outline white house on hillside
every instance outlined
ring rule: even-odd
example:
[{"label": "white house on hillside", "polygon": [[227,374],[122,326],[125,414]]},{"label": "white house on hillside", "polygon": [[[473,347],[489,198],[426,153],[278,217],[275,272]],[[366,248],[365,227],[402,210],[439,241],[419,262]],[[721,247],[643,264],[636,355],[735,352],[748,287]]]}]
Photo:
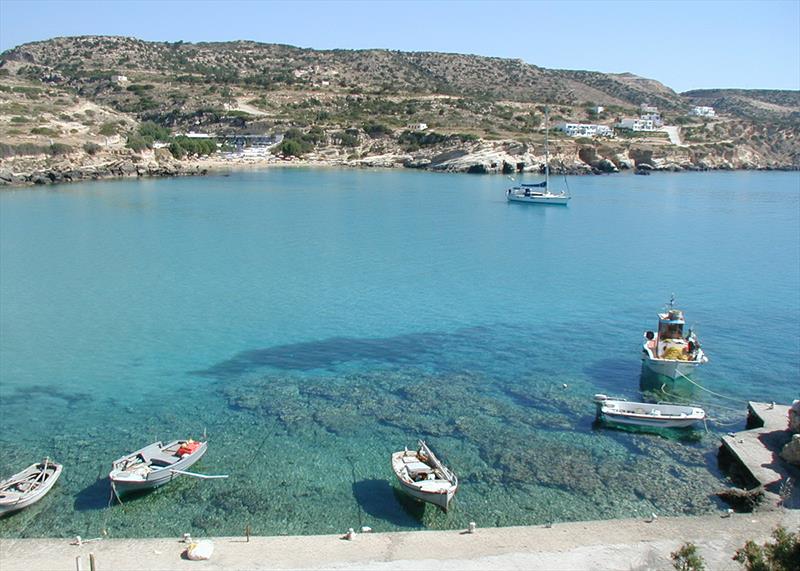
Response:
[{"label": "white house on hillside", "polygon": [[608,137],[613,136],[613,130],[608,126],[604,125],[569,123],[561,123],[555,127],[569,136],[574,137],[590,137],[601,136]]},{"label": "white house on hillside", "polygon": [[641,113],[658,113],[658,109],[657,106],[653,106],[646,103],[643,103],[640,105]]},{"label": "white house on hillside", "polygon": [[633,131],[654,131],[655,129],[653,121],[648,119],[632,118],[625,118],[616,125],[617,128],[630,130]]},{"label": "white house on hillside", "polygon": [[663,125],[663,121],[659,112],[652,112],[650,113],[644,113],[640,115],[640,119],[646,121],[652,121],[655,128],[659,128]]},{"label": "white house on hillside", "polygon": [[423,131],[427,129],[428,127],[426,123],[417,123],[413,124],[407,124],[406,129],[413,131]]},{"label": "white house on hillside", "polygon": [[716,114],[714,108],[709,106],[696,106],[690,111],[690,115],[696,116],[707,117],[714,117]]}]

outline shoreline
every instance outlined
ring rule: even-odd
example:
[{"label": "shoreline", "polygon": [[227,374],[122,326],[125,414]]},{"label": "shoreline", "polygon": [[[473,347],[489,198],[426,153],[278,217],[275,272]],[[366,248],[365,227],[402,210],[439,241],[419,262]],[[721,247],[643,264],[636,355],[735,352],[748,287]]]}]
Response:
[{"label": "shoreline", "polygon": [[181,569],[198,568],[220,570],[249,569],[428,569],[445,570],[478,569],[502,570],[511,569],[599,569],[618,570],[645,569],[672,569],[671,553],[687,542],[694,543],[710,569],[742,569],[731,557],[749,540],[764,543],[778,524],[795,533],[800,527],[800,511],[781,509],[762,513],[658,518],[651,520],[631,519],[562,523],[545,526],[479,528],[472,535],[463,530],[392,532],[359,534],[350,542],[337,535],[275,536],[210,538],[214,543],[214,553],[209,561],[198,563],[180,557],[187,545],[178,538],[139,539],[110,539],[77,546],[64,539],[0,539],[0,562],[4,571],[29,570],[76,569],[76,557],[82,556],[84,569],[88,569],[88,555],[93,552],[99,569]]},{"label": "shoreline", "polygon": [[[501,171],[476,173],[465,170],[454,170],[420,167],[410,167],[399,162],[389,162],[381,164],[337,160],[299,159],[288,160],[273,158],[266,160],[237,160],[214,158],[202,158],[183,162],[179,161],[160,162],[153,160],[138,162],[117,159],[109,162],[84,165],[64,164],[15,172],[0,163],[0,190],[96,181],[173,178],[177,177],[217,175],[232,172],[266,170],[274,168],[318,168],[354,170],[405,170],[437,173],[512,176]],[[651,168],[652,172],[678,173],[683,172],[799,172],[799,167],[779,167],[737,168]],[[594,175],[630,175],[635,169],[621,169],[616,172],[603,172],[586,168],[564,168],[551,169],[551,175],[589,176]],[[526,174],[537,174],[532,170]]]}]

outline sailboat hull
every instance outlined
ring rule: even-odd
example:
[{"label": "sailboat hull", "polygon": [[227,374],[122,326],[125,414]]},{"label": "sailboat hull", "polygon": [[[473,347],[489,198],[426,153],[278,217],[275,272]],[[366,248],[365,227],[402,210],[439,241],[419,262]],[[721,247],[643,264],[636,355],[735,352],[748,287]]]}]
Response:
[{"label": "sailboat hull", "polygon": [[541,204],[567,205],[571,197],[564,195],[546,195],[546,194],[535,196],[516,195],[510,192],[507,196],[507,201],[512,202],[534,203]]}]

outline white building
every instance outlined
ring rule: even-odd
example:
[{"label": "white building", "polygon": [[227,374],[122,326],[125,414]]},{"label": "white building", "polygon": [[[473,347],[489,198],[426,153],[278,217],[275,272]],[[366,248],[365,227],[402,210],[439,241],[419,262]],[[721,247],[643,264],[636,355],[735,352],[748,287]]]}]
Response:
[{"label": "white building", "polygon": [[655,128],[659,128],[663,125],[663,121],[659,112],[652,112],[650,113],[644,113],[640,115],[640,119],[646,121],[652,121]]},{"label": "white building", "polygon": [[643,103],[640,105],[641,113],[658,113],[658,109],[657,106],[653,106],[646,103]]},{"label": "white building", "polygon": [[655,129],[653,121],[649,119],[633,118],[625,118],[616,125],[617,128],[630,130],[633,131],[654,131]]},{"label": "white building", "polygon": [[123,83],[127,83],[129,81],[127,77],[128,76],[120,75],[115,75],[111,76],[111,81],[119,84]]},{"label": "white building", "polygon": [[428,125],[425,123],[416,123],[414,124],[410,124],[406,125],[406,129],[413,131],[423,131],[427,129]]},{"label": "white building", "polygon": [[690,111],[690,115],[696,116],[707,117],[715,117],[716,114],[714,108],[709,106],[696,106]]},{"label": "white building", "polygon": [[613,136],[613,130],[608,126],[604,125],[569,123],[561,123],[555,127],[569,136],[574,137],[594,137],[603,136],[608,137]]}]

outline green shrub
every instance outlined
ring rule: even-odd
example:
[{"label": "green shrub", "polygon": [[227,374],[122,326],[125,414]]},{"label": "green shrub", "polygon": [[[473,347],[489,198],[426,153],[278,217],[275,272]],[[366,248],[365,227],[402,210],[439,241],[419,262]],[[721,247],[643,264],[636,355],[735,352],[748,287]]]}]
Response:
[{"label": "green shrub", "polygon": [[106,122],[101,125],[99,132],[102,135],[107,136],[111,136],[116,135],[118,131],[118,127],[116,123],[112,122]]},{"label": "green shrub", "polygon": [[31,129],[30,133],[36,135],[53,136],[57,136],[60,132],[53,129],[45,127],[36,127]]},{"label": "green shrub", "polygon": [[139,152],[151,146],[152,142],[149,142],[142,137],[142,136],[135,134],[127,136],[126,147],[131,149],[136,152]]},{"label": "green shrub", "polygon": [[308,151],[302,142],[292,139],[284,139],[276,148],[275,153],[285,156],[293,156],[300,157]]},{"label": "green shrub", "polygon": [[199,156],[210,155],[217,151],[218,148],[215,139],[198,139],[181,136],[175,138],[170,145],[169,150],[175,158],[180,159],[190,154]]},{"label": "green shrub", "polygon": [[705,571],[705,560],[697,553],[697,546],[690,542],[680,547],[678,550],[670,554],[675,569],[679,571]]},{"label": "green shrub", "polygon": [[183,159],[187,153],[185,149],[177,142],[174,141],[170,144],[169,149],[174,158],[179,159]]},{"label": "green shrub", "polygon": [[90,155],[94,155],[101,149],[100,145],[90,142],[88,142],[83,145],[83,149],[86,153]]},{"label": "green shrub", "polygon": [[17,116],[13,116],[10,120],[11,123],[21,124],[22,123],[28,123],[29,119],[27,117]]},{"label": "green shrub", "polygon": [[346,147],[356,147],[359,143],[358,136],[354,134],[346,132],[338,132],[333,135],[333,139],[337,142],[338,145]]},{"label": "green shrub", "polygon": [[748,541],[743,547],[736,552],[733,559],[744,566],[747,571],[800,571],[800,533],[790,533],[783,526],[779,526],[771,533],[775,543],[766,542],[762,547],[752,541]]},{"label": "green shrub", "polygon": [[379,138],[387,135],[391,135],[392,131],[390,128],[383,124],[370,122],[372,123],[365,124],[363,128],[366,133],[369,137],[374,139]]},{"label": "green shrub", "polygon": [[66,144],[58,143],[52,143],[48,149],[48,153],[54,156],[58,156],[65,155],[72,152],[72,147]]},{"label": "green shrub", "polygon": [[146,121],[139,125],[138,130],[139,135],[151,141],[159,140],[160,141],[167,141],[170,137],[170,130],[151,121]]}]

